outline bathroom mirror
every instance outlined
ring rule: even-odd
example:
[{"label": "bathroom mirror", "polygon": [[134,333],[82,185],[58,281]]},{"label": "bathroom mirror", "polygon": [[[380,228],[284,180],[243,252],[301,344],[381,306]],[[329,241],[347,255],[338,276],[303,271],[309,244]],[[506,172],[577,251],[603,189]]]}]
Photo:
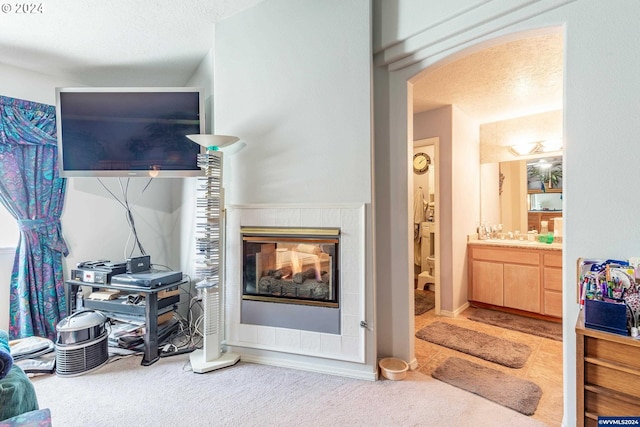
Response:
[{"label": "bathroom mirror", "polygon": [[525,159],[480,164],[480,189],[481,211],[481,222],[488,224],[503,224],[503,230],[525,232],[530,229],[529,220],[530,211],[555,213],[558,217],[562,215],[562,155],[549,156],[545,154],[535,156],[529,156]]}]

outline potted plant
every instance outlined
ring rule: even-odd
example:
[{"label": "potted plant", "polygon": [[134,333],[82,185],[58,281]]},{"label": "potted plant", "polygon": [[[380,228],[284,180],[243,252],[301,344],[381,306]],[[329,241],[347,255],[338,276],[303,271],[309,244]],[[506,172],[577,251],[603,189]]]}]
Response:
[{"label": "potted plant", "polygon": [[545,191],[552,188],[560,188],[562,180],[562,163],[555,161],[546,161],[533,163],[527,165],[527,176],[528,188],[534,190],[540,190]]}]

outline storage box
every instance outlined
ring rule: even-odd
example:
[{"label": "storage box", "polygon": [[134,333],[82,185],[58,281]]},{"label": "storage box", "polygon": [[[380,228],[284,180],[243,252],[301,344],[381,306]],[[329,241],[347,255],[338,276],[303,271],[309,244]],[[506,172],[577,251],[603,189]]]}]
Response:
[{"label": "storage box", "polygon": [[173,319],[174,313],[174,311],[173,310],[163,314],[159,314],[157,322],[159,326],[160,325],[172,319]]},{"label": "storage box", "polygon": [[158,300],[173,296],[181,294],[180,293],[180,288],[179,286],[175,286],[168,289],[162,290],[158,292]]},{"label": "storage box", "polygon": [[625,303],[618,303],[596,300],[585,300],[585,327],[621,335],[628,335],[627,326],[627,309]]}]

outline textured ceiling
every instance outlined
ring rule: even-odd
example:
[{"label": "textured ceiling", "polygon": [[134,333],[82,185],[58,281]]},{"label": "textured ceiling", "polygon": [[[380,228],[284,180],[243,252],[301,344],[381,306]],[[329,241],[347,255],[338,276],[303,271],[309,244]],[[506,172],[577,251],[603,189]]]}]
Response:
[{"label": "textured ceiling", "polygon": [[414,85],[414,113],[422,112],[447,105],[454,105],[481,124],[562,109],[563,94],[563,41],[561,32],[557,32],[510,42],[488,48],[432,70],[426,70]]},{"label": "textured ceiling", "polygon": [[[49,0],[33,13],[16,13],[16,3],[4,3],[13,10],[0,12],[0,63],[62,77],[81,84],[96,86],[161,86],[184,85],[213,45],[213,24],[238,12],[255,5],[263,0],[192,0],[185,2],[170,0],[112,0],[105,2],[82,0]],[[421,112],[452,103],[482,124],[562,108],[562,38],[560,33],[514,41],[475,53],[433,70],[427,70],[414,86],[414,112]]]},{"label": "textured ceiling", "polygon": [[95,86],[183,86],[213,45],[213,24],[263,0],[191,0],[187,1],[165,0],[49,0],[32,4],[42,6],[31,13],[18,13],[19,3],[4,2],[0,15],[0,63],[61,77],[83,84]]}]

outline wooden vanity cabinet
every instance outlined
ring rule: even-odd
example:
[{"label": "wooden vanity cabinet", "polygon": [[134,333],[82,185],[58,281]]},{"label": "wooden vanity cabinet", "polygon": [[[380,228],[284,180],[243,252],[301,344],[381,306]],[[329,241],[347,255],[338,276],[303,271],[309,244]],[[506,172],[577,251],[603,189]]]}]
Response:
[{"label": "wooden vanity cabinet", "polygon": [[539,275],[540,269],[538,265],[523,265],[504,263],[504,270],[505,276],[503,285],[504,289],[504,306],[509,308],[538,313],[541,307],[540,298],[540,279]]},{"label": "wooden vanity cabinet", "polygon": [[502,306],[504,300],[503,295],[504,269],[502,263],[492,261],[474,260],[472,262],[471,294],[474,300],[485,303],[495,305]]},{"label": "wooden vanity cabinet", "polygon": [[469,244],[468,248],[469,260],[469,301],[553,317],[562,317],[562,256],[561,251],[552,251],[533,248],[520,248],[473,244]]},{"label": "wooden vanity cabinet", "polygon": [[540,283],[539,260],[537,254],[527,250],[507,249],[496,247],[477,247],[471,246],[470,252],[471,266],[471,276],[470,299],[476,301],[488,304],[538,312],[540,308]]},{"label": "wooden vanity cabinet", "polygon": [[544,310],[542,314],[557,317],[562,317],[562,255],[554,253],[543,253],[543,304]]}]

